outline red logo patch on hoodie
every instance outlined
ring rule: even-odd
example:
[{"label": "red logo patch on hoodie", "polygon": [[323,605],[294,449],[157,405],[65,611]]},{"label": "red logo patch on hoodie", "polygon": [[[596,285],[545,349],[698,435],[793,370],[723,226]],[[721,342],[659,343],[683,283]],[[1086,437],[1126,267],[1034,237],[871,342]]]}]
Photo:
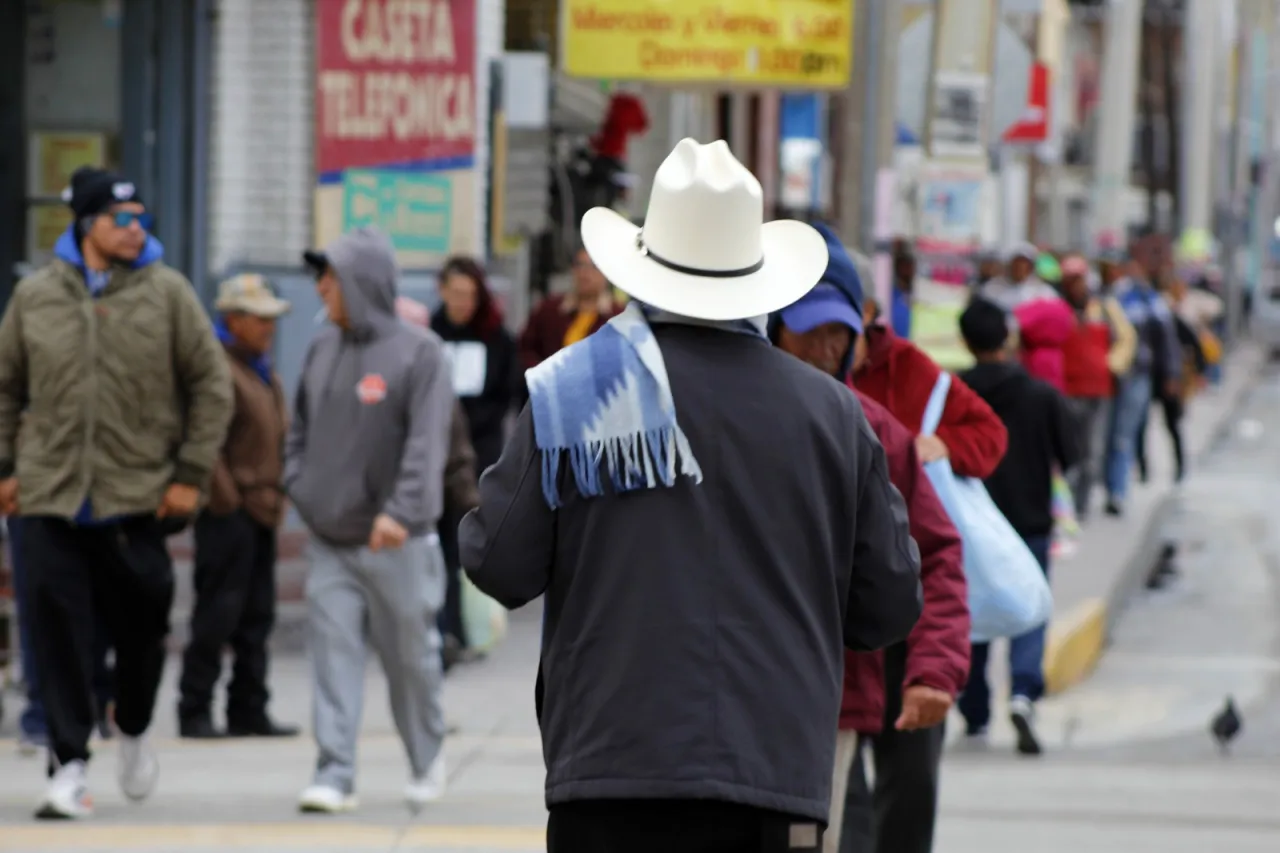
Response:
[{"label": "red logo patch on hoodie", "polygon": [[366,375],[357,383],[356,392],[358,397],[363,404],[370,405],[380,403],[385,399],[387,392],[387,384],[381,375],[371,373]]}]

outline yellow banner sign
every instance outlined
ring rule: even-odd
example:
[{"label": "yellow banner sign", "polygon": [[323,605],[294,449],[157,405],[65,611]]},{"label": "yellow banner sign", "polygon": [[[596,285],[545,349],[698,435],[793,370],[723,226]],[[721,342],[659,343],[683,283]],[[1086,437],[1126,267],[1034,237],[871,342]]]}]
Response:
[{"label": "yellow banner sign", "polygon": [[562,66],[569,75],[596,79],[686,83],[773,85],[806,89],[840,88],[847,85],[850,73],[854,3],[849,0],[561,0]]}]

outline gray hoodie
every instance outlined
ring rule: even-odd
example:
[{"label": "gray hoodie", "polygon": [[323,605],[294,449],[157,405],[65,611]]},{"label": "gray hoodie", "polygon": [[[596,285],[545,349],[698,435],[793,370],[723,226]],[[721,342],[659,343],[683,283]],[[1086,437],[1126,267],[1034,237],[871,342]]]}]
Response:
[{"label": "gray hoodie", "polygon": [[398,274],[391,242],[380,232],[365,227],[342,235],[327,247],[324,258],[339,280],[348,318],[348,329],[329,325],[316,335],[307,352],[295,400],[295,410],[286,444],[284,487],[312,534],[337,547],[352,547],[366,544],[376,515],[384,512],[405,526],[412,537],[431,531],[442,513],[444,475],[454,398],[443,348],[435,333],[400,322],[395,313]]}]

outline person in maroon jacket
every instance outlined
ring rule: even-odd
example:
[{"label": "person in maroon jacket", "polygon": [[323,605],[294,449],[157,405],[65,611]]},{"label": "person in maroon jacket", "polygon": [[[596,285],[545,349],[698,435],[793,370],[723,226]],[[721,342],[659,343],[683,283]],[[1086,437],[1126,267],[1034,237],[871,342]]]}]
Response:
[{"label": "person in maroon jacket", "polygon": [[573,289],[567,293],[546,296],[532,311],[518,342],[521,365],[526,370],[536,366],[563,348],[585,338],[596,331],[621,310],[622,306],[616,301],[609,283],[583,248],[578,248],[573,265]]},{"label": "person in maroon jacket", "polygon": [[[911,533],[920,551],[924,610],[907,641],[879,653],[846,653],[843,698],[833,778],[832,810],[823,848],[828,853],[926,853],[932,848],[945,717],[968,677],[970,623],[960,538],[922,469],[914,435],[885,408],[855,388],[868,421],[885,449],[889,478],[907,503]],[[781,348],[840,380],[848,373],[856,342],[863,330],[861,283],[850,258],[833,234],[820,226],[829,243],[830,263],[822,281],[803,298],[771,319],[771,339]],[[867,786],[861,743],[869,744],[875,764],[875,790]]]}]

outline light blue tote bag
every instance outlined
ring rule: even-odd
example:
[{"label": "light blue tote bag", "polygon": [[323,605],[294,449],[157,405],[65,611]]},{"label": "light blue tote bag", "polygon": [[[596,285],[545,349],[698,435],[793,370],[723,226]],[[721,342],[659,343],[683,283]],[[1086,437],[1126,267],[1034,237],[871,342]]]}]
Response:
[{"label": "light blue tote bag", "polygon": [[[987,642],[997,638],[1018,636],[1047,622],[1052,613],[1052,592],[1046,577],[1035,557],[993,502],[980,480],[955,475],[947,458],[924,465],[925,470],[946,511],[962,538],[972,626],[971,639],[975,642]],[[941,418],[951,384],[951,374],[942,370],[929,400],[922,420],[921,435],[934,435]]]}]

